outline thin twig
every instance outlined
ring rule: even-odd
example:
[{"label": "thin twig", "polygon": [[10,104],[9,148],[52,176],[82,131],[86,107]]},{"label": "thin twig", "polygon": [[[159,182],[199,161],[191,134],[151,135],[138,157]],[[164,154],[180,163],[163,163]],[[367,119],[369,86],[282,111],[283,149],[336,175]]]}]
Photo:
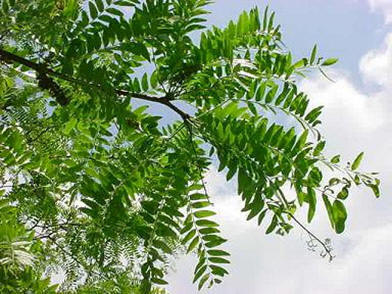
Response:
[{"label": "thin twig", "polygon": [[315,240],[320,244],[321,244],[325,251],[328,255],[331,261],[334,257],[331,252],[331,249],[320,239],[304,226],[300,221],[296,219],[292,213],[288,212],[286,212],[295,222]]}]

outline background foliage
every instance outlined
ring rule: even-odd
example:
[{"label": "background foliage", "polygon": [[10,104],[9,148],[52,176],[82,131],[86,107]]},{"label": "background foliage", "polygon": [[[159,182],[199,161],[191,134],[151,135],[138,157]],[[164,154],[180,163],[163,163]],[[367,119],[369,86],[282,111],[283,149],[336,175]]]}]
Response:
[{"label": "background foliage", "polygon": [[[243,200],[247,220],[257,217],[259,225],[266,224],[266,233],[288,234],[296,223],[324,247],[324,254],[332,258],[331,248],[307,229],[294,215],[302,205],[307,209],[307,221],[312,222],[318,201],[325,205],[332,228],[339,234],[344,231],[347,214],[344,204],[352,185],[366,185],[379,197],[379,182],[374,173],[358,172],[363,152],[350,163],[341,165],[339,154],[330,159],[322,154],[326,143],[317,128],[322,107],[310,108],[309,97],[297,88],[296,81],[313,68],[321,71],[338,60],[319,58],[316,45],[307,57],[296,60],[283,44],[279,27],[274,24],[274,14],[266,9],[261,15],[257,9],[243,13],[224,28],[205,28],[204,24],[210,0],[90,0],[0,0],[0,175],[1,179],[0,218],[0,289],[2,293],[20,293],[31,289],[35,293],[67,293],[164,293],[165,273],[176,255],[183,252],[198,254],[193,280],[200,288],[220,283],[228,272],[229,254],[219,247],[226,241],[221,235],[204,181],[204,174],[215,160],[228,180],[237,176],[239,197]],[[151,102],[172,111],[176,119],[165,126],[147,107]],[[66,277],[60,286],[50,286],[47,276],[60,271]],[[290,187],[292,194],[283,193]]]}]

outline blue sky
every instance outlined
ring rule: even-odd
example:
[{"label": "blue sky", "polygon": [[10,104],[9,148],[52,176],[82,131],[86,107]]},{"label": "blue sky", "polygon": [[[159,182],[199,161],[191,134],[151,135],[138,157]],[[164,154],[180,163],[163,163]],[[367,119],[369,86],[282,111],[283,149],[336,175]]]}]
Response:
[{"label": "blue sky", "polygon": [[[355,190],[348,202],[349,217],[346,232],[338,236],[331,231],[324,211],[320,208],[317,218],[310,227],[321,238],[331,237],[337,258],[331,263],[306,249],[306,235],[297,228],[287,237],[264,235],[264,230],[257,227],[255,223],[245,221],[245,216],[239,212],[241,208],[234,183],[226,184],[224,178],[213,168],[207,176],[208,190],[213,197],[224,236],[230,239],[226,247],[232,254],[232,263],[229,268],[230,274],[222,284],[202,293],[222,294],[291,293],[321,293],[336,294],[343,293],[392,293],[390,278],[392,274],[392,254],[389,249],[392,242],[392,201],[389,196],[392,186],[389,181],[392,175],[390,155],[392,148],[391,128],[392,94],[392,0],[285,0],[263,1],[239,0],[218,0],[211,7],[212,11],[208,23],[223,27],[228,21],[237,17],[242,10],[257,6],[262,10],[267,3],[276,13],[276,21],[281,24],[285,43],[295,56],[308,55],[314,44],[318,44],[321,55],[328,57],[339,57],[340,63],[328,72],[337,82],[332,83],[315,74],[300,82],[301,88],[308,93],[315,105],[325,104],[322,130],[329,143],[327,147],[330,154],[342,153],[348,161],[361,151],[365,151],[364,169],[380,171],[382,181],[382,199],[376,201],[368,190]],[[180,257],[169,276],[169,291],[174,294],[197,293],[196,286],[191,283],[193,268],[197,259],[191,257]]]}]

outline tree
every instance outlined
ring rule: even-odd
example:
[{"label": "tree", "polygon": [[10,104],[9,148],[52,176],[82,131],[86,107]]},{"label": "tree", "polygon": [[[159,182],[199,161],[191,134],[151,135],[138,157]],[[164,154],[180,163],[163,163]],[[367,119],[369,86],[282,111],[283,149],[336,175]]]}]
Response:
[{"label": "tree", "polygon": [[[89,0],[1,0],[0,33],[0,141],[1,209],[7,212],[1,214],[0,276],[2,293],[20,293],[30,288],[41,294],[55,291],[43,277],[63,269],[65,278],[59,289],[65,293],[102,293],[106,291],[124,293],[159,291],[172,257],[183,250],[197,254],[199,261],[195,268],[194,280],[199,287],[217,285],[227,273],[228,253],[219,247],[226,241],[221,235],[204,181],[204,174],[215,161],[228,180],[236,176],[238,180],[238,195],[242,198],[247,219],[258,218],[258,224],[267,223],[266,233],[287,234],[296,223],[324,247],[324,254],[331,256],[330,247],[308,230],[295,216],[297,209],[305,205],[308,209],[307,222],[313,219],[317,202],[322,199],[332,227],[338,234],[344,231],[347,214],[344,203],[353,185],[366,185],[379,197],[379,182],[374,173],[358,172],[363,152],[351,163],[341,167],[339,155],[330,159],[322,154],[326,143],[317,129],[322,106],[310,109],[308,96],[297,88],[296,81],[310,69],[318,69],[324,74],[323,68],[333,64],[338,60],[318,57],[316,45],[309,57],[295,60],[282,43],[279,27],[274,25],[274,14],[265,10],[261,17],[257,9],[242,13],[236,22],[231,21],[224,29],[213,27],[207,30],[203,24],[209,0]],[[171,111],[166,126],[157,115],[147,109],[151,103]],[[322,178],[325,167],[333,172],[331,179]],[[295,198],[283,193],[285,187],[291,187]]]}]

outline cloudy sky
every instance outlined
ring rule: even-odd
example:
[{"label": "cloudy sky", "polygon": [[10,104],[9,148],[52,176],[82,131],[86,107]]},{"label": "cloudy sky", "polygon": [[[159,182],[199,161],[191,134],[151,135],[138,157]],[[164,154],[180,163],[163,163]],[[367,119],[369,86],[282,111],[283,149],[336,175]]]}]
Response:
[{"label": "cloudy sky", "polygon": [[[332,232],[321,204],[317,216],[310,227],[321,238],[331,238],[336,258],[330,263],[316,253],[308,251],[306,244],[307,236],[299,229],[293,230],[289,236],[283,237],[268,235],[253,222],[245,222],[245,215],[240,213],[241,206],[234,183],[226,184],[223,176],[212,169],[207,178],[209,192],[213,197],[224,236],[230,240],[225,247],[232,253],[232,262],[229,268],[230,274],[223,283],[203,293],[224,294],[288,293],[292,294],[345,293],[392,293],[392,253],[390,249],[392,240],[392,201],[390,196],[392,171],[390,155],[392,148],[392,0],[276,0],[272,1],[230,0],[217,0],[212,7],[213,11],[209,18],[209,22],[221,26],[237,16],[243,10],[258,6],[263,9],[267,3],[277,14],[277,21],[282,24],[285,42],[296,56],[308,55],[313,45],[317,43],[323,56],[340,58],[340,63],[328,72],[336,82],[331,83],[317,74],[301,82],[302,89],[307,92],[315,104],[325,104],[322,130],[328,142],[327,153],[332,154],[341,153],[348,161],[363,150],[366,156],[361,167],[365,170],[380,171],[382,182],[382,199],[376,200],[367,189],[354,190],[347,202],[349,217],[344,235],[337,235]],[[174,294],[197,293],[196,286],[191,283],[196,257],[180,257],[169,277],[169,291]]]}]

